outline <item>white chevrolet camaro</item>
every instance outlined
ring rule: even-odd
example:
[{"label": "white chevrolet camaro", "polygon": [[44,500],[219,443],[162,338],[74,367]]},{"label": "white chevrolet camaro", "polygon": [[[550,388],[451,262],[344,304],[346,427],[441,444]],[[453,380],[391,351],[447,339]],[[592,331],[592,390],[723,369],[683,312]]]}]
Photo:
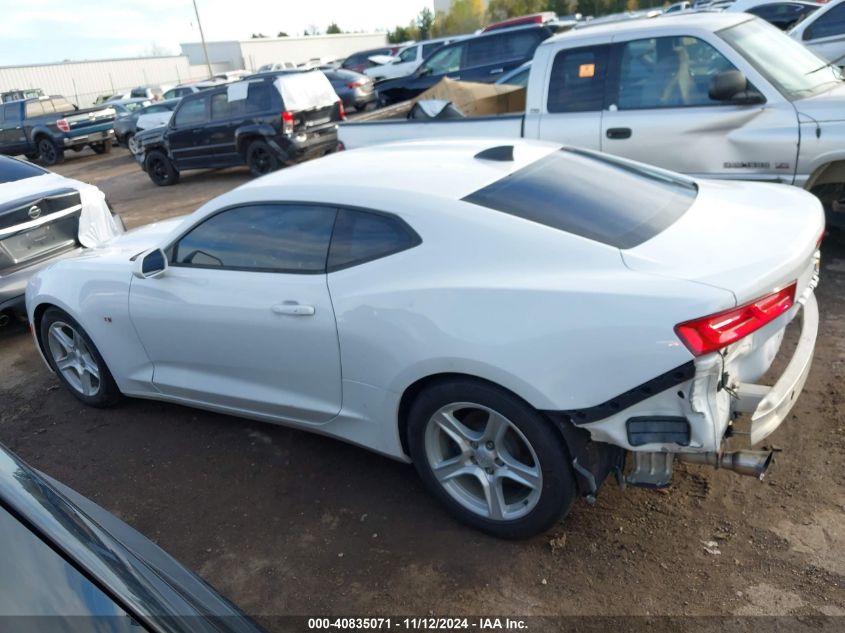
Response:
[{"label": "white chevrolet camaro", "polygon": [[[698,181],[624,160],[541,142],[521,141],[506,145],[477,139],[402,143],[344,152],[257,179],[204,205],[191,215],[137,229],[39,273],[27,288],[28,314],[39,350],[70,392],[95,407],[113,404],[122,395],[170,401],[327,434],[414,464],[427,487],[459,518],[498,537],[522,537],[543,531],[565,514],[576,494],[591,499],[611,472],[637,486],[667,486],[676,460],[704,463],[762,477],[771,454],[749,449],[779,427],[802,390],[812,358],[819,318],[813,292],[818,279],[818,247],[824,226],[821,204],[806,192],[780,185]],[[787,324],[796,318],[797,340],[785,369],[769,386],[758,384],[779,351]],[[736,446],[735,424],[748,423],[747,446]]]}]

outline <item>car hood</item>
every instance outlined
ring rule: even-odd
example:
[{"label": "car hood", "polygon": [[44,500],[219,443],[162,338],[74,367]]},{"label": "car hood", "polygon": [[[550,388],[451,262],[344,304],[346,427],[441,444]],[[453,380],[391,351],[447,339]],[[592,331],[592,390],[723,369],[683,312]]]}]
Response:
[{"label": "car hood", "polygon": [[46,538],[67,560],[100,583],[151,630],[160,633],[263,633],[262,629],[206,583],[141,534],[72,489],[33,469],[0,445],[0,502],[30,526],[32,531]]},{"label": "car hood", "polygon": [[111,240],[102,246],[102,250],[113,251],[131,251],[135,253],[162,246],[164,242],[177,226],[184,221],[185,215],[176,217],[149,224],[129,231]]},{"label": "car hood", "polygon": [[802,114],[818,122],[835,121],[840,121],[845,120],[845,83],[841,83],[830,90],[820,94],[793,102],[800,119]]}]

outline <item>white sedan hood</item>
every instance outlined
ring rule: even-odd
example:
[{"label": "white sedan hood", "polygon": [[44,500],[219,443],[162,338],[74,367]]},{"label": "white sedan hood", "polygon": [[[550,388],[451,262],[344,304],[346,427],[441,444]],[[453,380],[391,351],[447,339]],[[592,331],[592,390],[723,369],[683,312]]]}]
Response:
[{"label": "white sedan hood", "polygon": [[82,208],[80,217],[78,237],[81,244],[87,247],[95,247],[113,238],[123,232],[122,228],[114,219],[106,203],[104,194],[97,187],[52,173],[47,173],[43,175],[0,184],[0,199],[11,200],[36,196],[52,190],[73,188],[80,193]]}]

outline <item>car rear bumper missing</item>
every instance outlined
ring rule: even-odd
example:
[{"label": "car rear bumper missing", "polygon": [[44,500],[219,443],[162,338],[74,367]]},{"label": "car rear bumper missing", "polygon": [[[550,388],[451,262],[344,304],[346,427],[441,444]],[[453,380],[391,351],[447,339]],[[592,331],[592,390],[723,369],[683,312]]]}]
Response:
[{"label": "car rear bumper missing", "polygon": [[788,415],[803,388],[810,370],[817,336],[819,321],[818,306],[813,294],[808,295],[799,313],[802,323],[801,331],[797,347],[784,372],[772,387],[741,382],[735,390],[737,397],[735,411],[751,414],[750,444],[755,445],[763,440],[776,430]]}]

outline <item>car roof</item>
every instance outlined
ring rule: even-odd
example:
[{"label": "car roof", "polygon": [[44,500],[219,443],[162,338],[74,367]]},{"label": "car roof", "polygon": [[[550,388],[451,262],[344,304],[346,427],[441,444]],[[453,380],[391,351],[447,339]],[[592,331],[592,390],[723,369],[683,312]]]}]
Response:
[{"label": "car roof", "polygon": [[[292,187],[313,187],[317,190],[329,183],[334,187],[349,191],[353,189],[376,189],[401,191],[403,196],[415,194],[457,200],[559,149],[562,145],[543,141],[488,139],[433,140],[397,142],[341,152],[270,174],[239,187],[243,191],[265,188]],[[475,156],[485,150],[502,146],[513,146],[513,161],[479,159]]]},{"label": "car roof", "polygon": [[734,26],[750,19],[756,19],[751,16],[735,12],[680,12],[649,18],[645,17],[605,23],[590,26],[588,21],[583,28],[577,28],[554,36],[544,41],[540,46],[552,46],[561,41],[567,42],[576,39],[596,38],[606,34],[609,40],[612,36],[622,35],[645,30],[674,30],[679,28],[713,32]]}]

